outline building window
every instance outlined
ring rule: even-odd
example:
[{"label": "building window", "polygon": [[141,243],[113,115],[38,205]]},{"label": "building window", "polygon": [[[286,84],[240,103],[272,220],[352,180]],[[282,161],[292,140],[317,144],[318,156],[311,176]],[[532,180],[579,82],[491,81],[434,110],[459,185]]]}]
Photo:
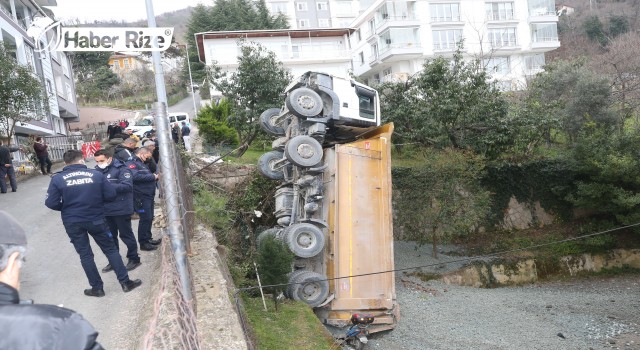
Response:
[{"label": "building window", "polygon": [[318,2],[317,5],[317,9],[321,11],[325,11],[328,10],[328,6],[327,2]]},{"label": "building window", "polygon": [[375,19],[371,19],[368,23],[370,33],[373,34],[375,33]]},{"label": "building window", "polygon": [[490,29],[488,35],[489,41],[494,48],[507,47],[513,47],[517,45],[517,37],[515,28],[499,28],[495,29]]},{"label": "building window", "polygon": [[514,19],[514,7],[513,2],[495,2],[491,3],[486,3],[485,6],[486,19],[491,21],[492,20],[510,20]]},{"label": "building window", "polygon": [[509,57],[495,57],[484,60],[484,67],[487,73],[492,74],[506,75],[510,73],[510,61]]},{"label": "building window", "polygon": [[556,15],[555,10],[555,0],[528,0],[529,10],[530,16],[534,16]]},{"label": "building window", "polygon": [[114,60],[113,62],[113,66],[114,70],[119,70],[120,68],[120,61],[118,60]]},{"label": "building window", "polygon": [[124,64],[124,68],[126,69],[130,68],[130,65],[129,58],[126,58],[123,60]]},{"label": "building window", "polygon": [[319,19],[318,22],[318,26],[321,28],[326,28],[330,26],[329,19]]},{"label": "building window", "polygon": [[360,42],[362,40],[361,31],[359,28],[357,31],[356,29],[356,37],[358,42]]},{"label": "building window", "polygon": [[457,3],[439,3],[434,4],[430,4],[431,20],[433,22],[456,22],[460,21],[460,5]]},{"label": "building window", "polygon": [[302,20],[298,20],[298,27],[301,28],[308,28],[309,26],[309,20],[307,19],[300,19]]},{"label": "building window", "polygon": [[273,3],[272,2],[271,7],[273,13],[278,13],[287,14],[287,3]]},{"label": "building window", "polygon": [[458,29],[453,30],[436,30],[432,32],[433,37],[434,51],[445,50],[455,50],[462,37],[462,30]]},{"label": "building window", "polygon": [[48,79],[46,79],[46,92],[48,96],[51,96],[53,93],[53,89],[52,82]]},{"label": "building window", "polygon": [[17,47],[15,38],[3,29],[1,31],[1,40],[7,53],[17,61],[18,60],[17,51]]},{"label": "building window", "polygon": [[73,91],[71,86],[69,83],[65,83],[66,90],[67,94],[67,101],[73,103],[74,101]]},{"label": "building window", "polygon": [[537,24],[531,24],[531,33],[532,37],[531,38],[532,42],[538,43],[543,42],[551,42],[558,41],[557,27],[556,23],[541,23]]},{"label": "building window", "polygon": [[545,57],[543,53],[538,54],[529,56],[525,56],[525,65],[528,72],[542,70],[545,64]]},{"label": "building window", "polygon": [[62,77],[60,76],[56,76],[55,79],[57,95],[64,98],[65,94],[64,92],[64,88],[62,82]]},{"label": "building window", "polygon": [[297,10],[300,11],[307,11],[307,2],[297,2],[296,5]]},{"label": "building window", "polygon": [[22,46],[24,47],[26,60],[28,65],[32,70],[35,74],[36,70],[35,58],[34,49],[30,46],[26,44]]},{"label": "building window", "polygon": [[365,62],[364,56],[364,52],[360,52],[359,55],[360,66],[361,64],[362,66]]},{"label": "building window", "polygon": [[68,77],[70,76],[69,73],[68,61],[66,55],[66,53],[62,52],[60,52],[60,62],[63,72],[64,75]]}]

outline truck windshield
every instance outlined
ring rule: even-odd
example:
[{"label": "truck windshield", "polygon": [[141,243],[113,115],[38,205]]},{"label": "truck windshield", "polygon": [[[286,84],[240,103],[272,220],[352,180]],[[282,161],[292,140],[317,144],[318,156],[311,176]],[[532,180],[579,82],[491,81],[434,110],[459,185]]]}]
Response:
[{"label": "truck windshield", "polygon": [[359,101],[359,116],[363,118],[370,119],[375,119],[375,100],[376,96],[375,92],[356,85],[355,88]]}]

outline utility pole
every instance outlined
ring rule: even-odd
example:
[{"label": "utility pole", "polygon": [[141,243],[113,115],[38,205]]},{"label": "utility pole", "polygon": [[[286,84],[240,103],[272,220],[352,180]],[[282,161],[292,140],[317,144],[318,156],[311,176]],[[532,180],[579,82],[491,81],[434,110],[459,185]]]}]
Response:
[{"label": "utility pole", "polygon": [[192,98],[194,110],[194,114],[193,119],[197,119],[197,109],[195,99],[195,91],[193,87],[193,82],[190,64],[190,61],[188,49],[188,45],[186,43],[185,45],[186,56],[187,60],[189,77],[190,81],[190,85],[192,94]]},{"label": "utility pole", "polygon": [[[185,302],[192,303],[193,299],[191,288],[191,280],[188,265],[184,232],[181,218],[179,197],[181,193],[178,187],[175,162],[180,161],[174,151],[174,147],[170,135],[167,108],[167,99],[162,65],[159,51],[152,51],[152,57],[154,66],[156,89],[158,102],[153,105],[156,112],[155,121],[159,143],[160,161],[158,165],[160,169],[162,185],[164,192],[164,201],[168,224],[168,231],[179,277],[181,284],[181,289]],[[146,5],[149,28],[157,28],[156,24],[152,0],[146,0]],[[153,38],[153,47],[158,48],[158,39]]]}]

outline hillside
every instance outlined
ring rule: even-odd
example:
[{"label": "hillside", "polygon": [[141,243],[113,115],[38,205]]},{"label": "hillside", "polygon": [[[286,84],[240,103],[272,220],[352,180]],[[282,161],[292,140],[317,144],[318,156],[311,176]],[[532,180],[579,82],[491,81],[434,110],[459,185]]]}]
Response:
[{"label": "hillside", "polygon": [[617,36],[625,32],[640,32],[640,0],[594,0],[590,1],[580,0],[565,0],[556,2],[557,7],[564,5],[574,8],[575,12],[561,16],[558,23],[558,29],[561,47],[547,54],[547,62],[559,59],[571,60],[580,57],[589,57],[592,61],[596,59],[607,51],[600,43],[614,40]]},{"label": "hillside", "polygon": [[[182,44],[186,43],[185,37],[187,23],[188,23],[193,7],[187,7],[187,8],[158,15],[156,15],[156,24],[160,27],[174,27],[174,35],[176,42]],[[147,27],[147,20],[141,20],[136,22],[114,21],[94,21],[90,23],[72,23],[72,25],[99,27]]]}]

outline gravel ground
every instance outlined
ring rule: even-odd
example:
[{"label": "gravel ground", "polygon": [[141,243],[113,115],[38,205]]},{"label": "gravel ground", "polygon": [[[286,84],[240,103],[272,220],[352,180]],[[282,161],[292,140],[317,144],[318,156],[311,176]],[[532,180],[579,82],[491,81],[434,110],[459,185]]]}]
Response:
[{"label": "gravel ground", "polygon": [[[396,329],[390,332],[372,336],[367,348],[388,350],[409,349],[581,349],[640,349],[640,275],[571,279],[567,281],[538,283],[526,286],[485,289],[447,285],[439,281],[424,282],[399,272],[396,276],[396,289],[402,317]],[[396,268],[401,268],[432,264],[461,258],[454,256],[440,255],[438,260],[432,258],[430,245],[416,249],[414,244],[398,241],[395,246]],[[459,264],[442,264],[422,271],[442,273],[459,268]],[[445,246],[440,249],[444,252],[455,250],[453,246]]]}]

